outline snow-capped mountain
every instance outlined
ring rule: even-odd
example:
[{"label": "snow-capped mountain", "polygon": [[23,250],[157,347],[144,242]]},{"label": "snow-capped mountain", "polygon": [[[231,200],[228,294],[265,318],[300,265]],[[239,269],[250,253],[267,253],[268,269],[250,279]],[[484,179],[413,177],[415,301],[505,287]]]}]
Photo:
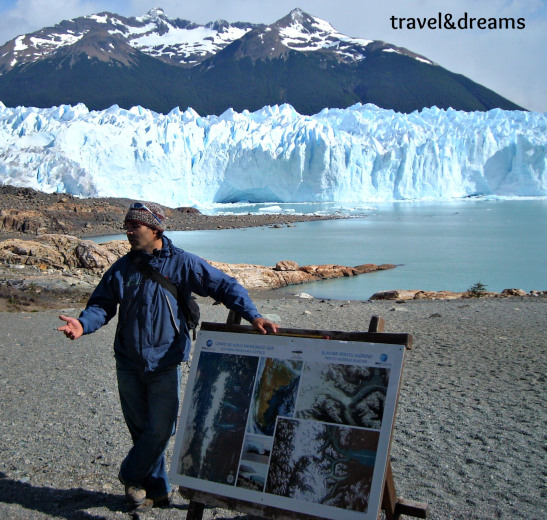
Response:
[{"label": "snow-capped mountain", "polygon": [[[251,45],[256,51],[253,57],[274,58],[287,54],[290,50],[310,52],[318,51],[330,53],[345,62],[358,62],[365,59],[367,47],[371,44],[376,48],[380,45],[385,51],[401,53],[434,65],[430,60],[401,48],[381,42],[348,37],[335,30],[328,22],[309,15],[297,9],[270,26],[240,22],[231,24],[221,19],[201,26],[186,20],[168,18],[161,8],[154,8],[144,16],[128,18],[106,12],[65,21],[53,27],[44,28],[31,34],[19,36],[0,47],[0,74],[8,71],[17,66],[36,62],[53,55],[61,48],[72,46],[89,34],[118,36],[133,48],[172,65],[191,67],[204,61],[254,29],[248,40],[259,40],[259,44]],[[111,45],[102,49],[106,53],[115,53],[115,46]]]},{"label": "snow-capped mountain", "polygon": [[301,113],[313,114],[327,107],[347,107],[357,102],[368,103],[405,112],[433,106],[463,110],[520,109],[517,105],[465,77],[451,72],[422,56],[384,42],[348,37],[338,32],[327,22],[296,9],[280,20],[270,25],[218,21],[203,25],[167,17],[158,7],[142,17],[126,18],[108,12],[68,20],[28,35],[21,35],[0,47],[0,100],[9,106],[22,105],[44,107],[82,102],[91,109],[103,109],[115,104],[125,108],[140,105],[166,114],[175,107],[190,107],[203,114],[219,114],[229,108],[237,110],[256,110],[266,105],[289,103]]},{"label": "snow-capped mountain", "polygon": [[259,59],[272,59],[286,56],[292,51],[321,54],[324,59],[329,57],[343,63],[357,65],[366,58],[369,52],[381,49],[386,52],[393,52],[404,55],[431,65],[436,65],[426,58],[399,47],[383,42],[349,37],[338,32],[328,22],[309,15],[299,9],[295,9],[288,15],[271,25],[267,26],[259,26],[243,35],[234,45],[238,49],[236,53],[230,53],[240,58],[249,57],[254,60]]},{"label": "snow-capped mountain", "polygon": [[313,116],[303,116],[288,105],[267,107],[252,113],[229,110],[220,116],[201,117],[193,110],[173,110],[165,115],[138,107],[127,110],[113,107],[105,111],[93,112],[83,105],[48,108],[8,108],[0,104],[0,183],[33,188],[45,192],[65,192],[79,196],[122,197],[155,201],[172,207],[191,205],[206,207],[213,203],[241,202],[360,202],[411,199],[446,199],[482,195],[509,197],[547,196],[547,114],[498,110],[471,113],[433,108],[406,114],[359,104],[346,109],[326,109]]},{"label": "snow-capped mountain", "polygon": [[[255,24],[243,23],[231,24],[222,20],[200,25],[185,20],[168,18],[161,8],[154,8],[144,16],[128,18],[107,12],[63,21],[56,26],[43,28],[33,33],[19,36],[0,47],[0,75],[18,66],[35,63],[52,56],[59,50],[76,44],[90,34],[100,35],[106,38],[115,36],[141,52],[175,66],[193,66],[214,54],[255,27]],[[116,53],[116,46],[106,44],[103,49],[104,54]]]}]

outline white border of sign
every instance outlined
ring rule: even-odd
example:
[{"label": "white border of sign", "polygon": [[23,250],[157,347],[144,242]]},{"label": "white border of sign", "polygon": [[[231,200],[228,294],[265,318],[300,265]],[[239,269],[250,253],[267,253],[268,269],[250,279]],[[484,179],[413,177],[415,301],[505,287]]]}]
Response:
[{"label": "white border of sign", "polygon": [[[186,388],[170,471],[170,479],[176,485],[249,502],[336,520],[372,520],[377,518],[381,503],[385,472],[401,377],[405,347],[401,345],[329,340],[302,337],[202,331],[198,335],[192,364]],[[300,384],[296,395],[294,414],[277,416],[271,445],[263,464],[255,464],[270,472],[275,451],[276,433],[280,423],[302,424],[302,431],[323,427],[330,431],[343,428],[362,437],[375,437],[376,449],[372,464],[367,463],[372,469],[372,479],[368,481],[368,497],[366,511],[348,509],[317,502],[304,493],[288,496],[238,486],[238,475],[232,475],[224,483],[189,475],[187,459],[194,465],[197,451],[189,452],[190,442],[201,442],[201,454],[206,450],[203,439],[210,433],[208,441],[222,428],[232,434],[234,430],[231,419],[226,420],[226,409],[222,418],[214,417],[215,411],[227,406],[235,408],[231,418],[243,416],[245,437],[256,434],[250,429],[251,401],[238,410],[235,404],[226,402],[227,388],[217,381],[209,388],[206,374],[198,373],[202,353],[204,362],[208,359],[238,362],[238,366],[258,366],[261,359],[275,360],[282,365],[307,367],[307,373],[313,372],[313,367],[329,367],[336,371],[359,371],[359,367],[375,369],[374,373],[387,374],[382,416],[378,424],[365,426],[338,422],[327,422],[305,415],[298,407],[305,397],[299,393],[305,377],[299,378]],[[232,435],[231,439],[241,439],[240,445],[209,458],[208,465],[219,463],[232,452],[237,459],[238,474],[254,466],[241,459],[244,449],[242,436]],[[256,393],[258,367],[254,375],[246,373],[246,380],[252,379],[252,394]],[[236,388],[235,400],[249,392],[251,383],[247,382],[247,390]],[[210,426],[216,424],[210,432],[204,432],[203,419],[204,411]],[[196,400],[199,391],[200,400],[207,394],[207,403],[198,410]],[[224,382],[235,376],[235,381],[239,381],[238,376],[225,368]],[[201,425],[197,431],[195,419],[199,414]],[[372,453],[367,449],[360,449],[360,462],[364,453]],[[210,357],[208,353],[235,357]],[[343,449],[346,454],[355,450]]]}]

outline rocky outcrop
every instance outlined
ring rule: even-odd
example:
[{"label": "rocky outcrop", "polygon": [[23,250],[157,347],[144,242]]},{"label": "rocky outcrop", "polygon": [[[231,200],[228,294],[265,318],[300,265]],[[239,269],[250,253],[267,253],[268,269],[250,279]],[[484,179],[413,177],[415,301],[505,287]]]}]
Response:
[{"label": "rocky outcrop", "polygon": [[33,240],[10,239],[0,242],[0,262],[11,264],[18,264],[37,267],[43,270],[52,269],[67,271],[78,269],[86,269],[98,275],[102,273],[118,258],[129,251],[129,243],[121,241],[117,241],[98,244],[89,240],[81,240],[70,235],[44,234]]},{"label": "rocky outcrop", "polygon": [[230,264],[214,262],[209,262],[214,266],[232,276],[248,289],[272,289],[326,279],[353,276],[364,273],[396,267],[394,265],[386,264],[379,266],[372,264],[367,264],[367,270],[351,267],[332,264],[299,266],[296,262],[288,260],[279,261],[274,267],[248,264]]},{"label": "rocky outcrop", "polygon": [[525,291],[521,289],[510,288],[508,289],[504,289],[501,294],[501,295],[508,296],[525,296],[527,295],[526,291]]},{"label": "rocky outcrop", "polygon": [[386,270],[395,268],[396,266],[392,264],[383,264],[379,265],[373,264],[365,264],[354,267],[354,274],[362,274],[371,272],[379,270]]},{"label": "rocky outcrop", "polygon": [[388,300],[401,301],[415,299],[455,299],[460,298],[463,293],[459,293],[447,291],[442,291],[436,292],[432,291],[412,290],[390,290],[388,291],[383,291],[373,294],[370,299],[373,300]]},{"label": "rocky outcrop", "polygon": [[14,209],[0,210],[0,229],[10,233],[36,233],[45,226],[41,213],[37,211],[24,211]]},{"label": "rocky outcrop", "polygon": [[297,263],[293,261],[288,260],[284,260],[277,263],[275,267],[276,272],[277,271],[295,271],[299,269],[299,267]]},{"label": "rocky outcrop", "polygon": [[479,293],[469,291],[463,292],[439,291],[407,290],[393,290],[377,292],[370,297],[371,300],[386,300],[395,301],[418,300],[447,300],[473,298],[498,297],[525,296],[529,295],[534,296],[544,295],[545,291],[532,291],[529,293],[521,289],[505,289],[500,293],[488,291],[483,291]]},{"label": "rocky outcrop", "polygon": [[193,214],[198,215],[202,213],[196,208],[192,207],[177,207],[176,210],[177,211],[184,214]]}]

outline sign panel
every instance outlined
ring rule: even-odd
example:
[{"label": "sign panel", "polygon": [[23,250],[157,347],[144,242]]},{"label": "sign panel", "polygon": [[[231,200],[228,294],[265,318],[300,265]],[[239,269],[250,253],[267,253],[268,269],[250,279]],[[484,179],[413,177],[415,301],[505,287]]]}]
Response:
[{"label": "sign panel", "polygon": [[184,398],[170,474],[173,484],[228,497],[331,519],[376,519],[380,507],[383,482],[401,375],[405,346],[398,345],[337,341],[300,337],[200,331]]}]

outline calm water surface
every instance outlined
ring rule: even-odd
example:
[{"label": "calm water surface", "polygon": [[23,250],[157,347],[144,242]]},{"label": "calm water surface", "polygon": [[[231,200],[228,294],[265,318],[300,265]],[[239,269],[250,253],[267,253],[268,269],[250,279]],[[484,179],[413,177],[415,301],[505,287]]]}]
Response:
[{"label": "calm water surface", "polygon": [[[318,282],[280,289],[286,293],[306,292],[316,297],[340,299],[368,299],[374,292],[392,289],[414,289],[463,291],[479,281],[495,292],[513,287],[527,290],[547,290],[547,200],[500,201],[467,200],[458,202],[380,203],[358,210],[364,216],[340,220],[299,223],[292,227],[276,229],[266,227],[230,230],[169,232],[168,236],[180,247],[211,260],[233,263],[250,263],[272,265],[281,260],[293,260],[300,264],[339,264],[352,266],[367,263],[389,263],[398,265],[395,269],[348,278]],[[115,238],[102,236],[98,241]]]}]

